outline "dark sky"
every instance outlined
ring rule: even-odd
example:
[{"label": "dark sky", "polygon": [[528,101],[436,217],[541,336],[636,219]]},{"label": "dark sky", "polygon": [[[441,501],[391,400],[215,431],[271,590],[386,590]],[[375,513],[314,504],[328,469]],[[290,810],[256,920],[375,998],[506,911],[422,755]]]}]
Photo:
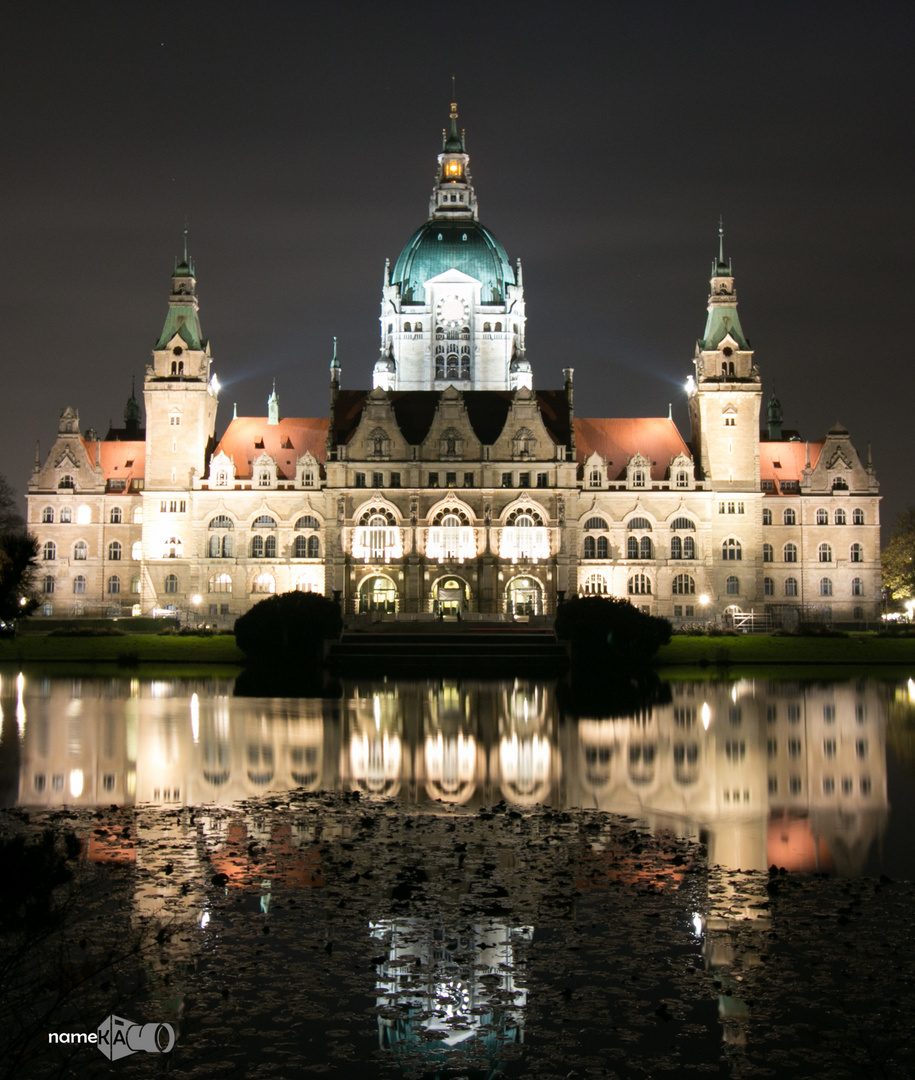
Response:
[{"label": "dark sky", "polygon": [[685,434],[684,384],[703,323],[718,215],[723,214],[744,324],[762,373],[765,399],[776,388],[789,424],[814,439],[840,419],[863,454],[870,439],[884,497],[884,525],[914,499],[912,429],[915,401],[910,322],[915,284],[913,261],[913,13],[907,4],[470,3],[425,5],[282,3],[94,3],[18,5],[4,17],[2,194],[4,379],[1,472],[24,491],[37,437],[49,449],[61,406],[76,405],[84,428],[120,420],[133,376],[140,382],[164,319],[171,271],[187,216],[204,326],[221,384],[220,432],[233,412],[263,415],[274,376],[284,415],[325,415],[331,338],[338,335],[345,387],[368,387],[377,350],[382,269],[424,220],[454,74],[482,220],[524,265],[528,353],[539,388],[559,387],[565,365],[576,368],[576,408],[581,415],[665,415],[670,401]]}]

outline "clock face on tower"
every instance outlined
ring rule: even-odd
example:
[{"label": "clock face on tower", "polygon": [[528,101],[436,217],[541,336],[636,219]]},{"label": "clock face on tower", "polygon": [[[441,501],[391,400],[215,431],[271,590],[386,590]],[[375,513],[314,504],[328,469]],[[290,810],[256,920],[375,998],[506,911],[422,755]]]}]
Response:
[{"label": "clock face on tower", "polygon": [[450,296],[439,301],[436,311],[439,323],[450,327],[454,327],[467,322],[470,313],[469,304],[464,300],[456,296]]}]

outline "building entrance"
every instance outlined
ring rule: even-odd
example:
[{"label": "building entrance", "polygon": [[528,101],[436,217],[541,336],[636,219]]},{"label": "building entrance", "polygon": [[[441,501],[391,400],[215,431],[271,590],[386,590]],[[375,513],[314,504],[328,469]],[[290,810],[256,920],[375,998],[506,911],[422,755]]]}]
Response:
[{"label": "building entrance", "polygon": [[468,590],[466,585],[461,579],[449,577],[441,580],[435,584],[433,592],[433,609],[435,613],[446,619],[458,619],[461,613],[466,610],[466,605]]},{"label": "building entrance", "polygon": [[359,589],[359,613],[370,613],[375,612],[392,613],[397,611],[397,592],[396,587],[390,579],[382,576],[375,576],[367,579]]}]

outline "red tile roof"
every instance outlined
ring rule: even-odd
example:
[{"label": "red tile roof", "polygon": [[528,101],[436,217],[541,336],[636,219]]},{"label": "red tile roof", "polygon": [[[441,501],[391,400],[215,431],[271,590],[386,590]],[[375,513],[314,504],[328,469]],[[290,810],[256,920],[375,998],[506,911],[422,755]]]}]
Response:
[{"label": "red tile roof", "polygon": [[277,425],[268,424],[266,417],[238,417],[233,419],[214,452],[222,451],[234,460],[237,479],[249,479],[252,475],[252,461],[264,453],[276,459],[278,479],[294,480],[296,459],[308,451],[319,462],[324,463],[328,418],[282,418]]},{"label": "red tile roof", "polygon": [[671,460],[681,453],[691,458],[691,452],[672,420],[665,417],[641,418],[575,418],[576,447],[579,464],[596,451],[608,461],[608,474],[611,480],[624,479],[628,459],[639,452],[651,461],[651,480],[663,480],[667,476]]},{"label": "red tile roof", "polygon": [[825,439],[813,442],[791,441],[762,441],[759,446],[760,462],[760,481],[772,480],[776,482],[776,492],[781,493],[781,481],[800,481],[803,477],[807,454],[809,449],[811,468],[815,467],[823,447]]},{"label": "red tile roof", "polygon": [[146,445],[144,441],[122,441],[118,440],[90,441],[80,435],[80,441],[91,465],[95,465],[98,450],[102,470],[106,480],[134,480],[143,478],[145,471],[145,453]]}]

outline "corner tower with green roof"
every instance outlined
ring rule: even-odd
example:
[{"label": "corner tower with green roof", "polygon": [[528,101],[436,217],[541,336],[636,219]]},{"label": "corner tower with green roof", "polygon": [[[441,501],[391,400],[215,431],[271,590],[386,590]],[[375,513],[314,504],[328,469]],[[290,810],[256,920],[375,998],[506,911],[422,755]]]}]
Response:
[{"label": "corner tower with green roof", "polygon": [[690,379],[688,396],[693,452],[705,480],[712,481],[718,491],[759,491],[759,428],[762,392],[759,372],[753,361],[754,354],[740,324],[734,280],[730,259],[725,260],[723,248],[723,226],[719,222],[719,248],[717,257],[713,260],[705,330],[697,343],[694,358],[695,376]]},{"label": "corner tower with green roof", "polygon": [[183,258],[176,260],[165,323],[152,352],[152,363],[147,366],[144,384],[144,400],[147,422],[146,491],[189,491],[195,478],[202,476],[206,465],[206,456],[215,434],[218,385],[212,372],[209,343],[201,333],[194,266],[187,252],[187,235],[185,229]]},{"label": "corner tower with green roof", "polygon": [[386,264],[381,307],[381,352],[374,371],[373,386],[397,391],[445,389],[449,384],[465,390],[513,390],[520,386],[531,387],[531,369],[524,352],[525,315],[520,263],[513,267],[503,246],[479,220],[477,200],[471,179],[464,135],[457,130],[457,104],[452,102],[450,133],[445,130],[427,222],[407,241],[392,269]]}]

